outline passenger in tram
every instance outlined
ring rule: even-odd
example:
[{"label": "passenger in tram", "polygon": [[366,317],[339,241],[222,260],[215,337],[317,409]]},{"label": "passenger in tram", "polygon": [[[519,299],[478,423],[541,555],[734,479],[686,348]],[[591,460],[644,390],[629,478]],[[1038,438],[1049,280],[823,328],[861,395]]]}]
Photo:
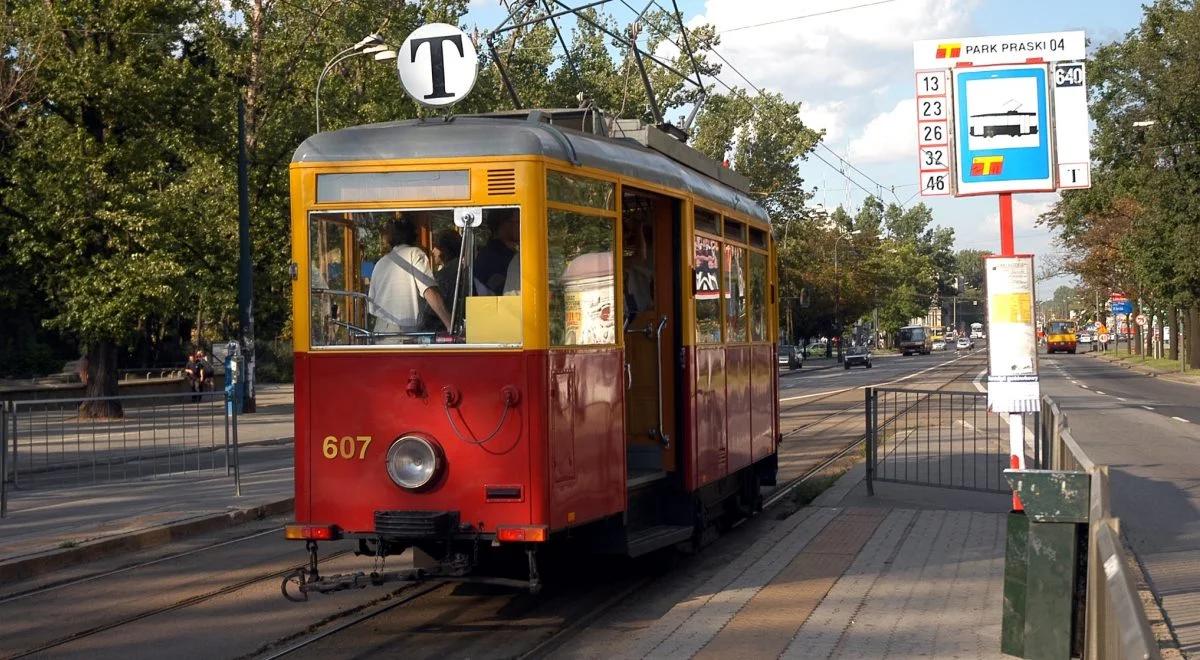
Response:
[{"label": "passenger in tram", "polygon": [[488,209],[485,213],[484,221],[490,232],[491,238],[478,254],[475,263],[475,277],[486,288],[484,295],[501,295],[505,293],[509,269],[519,247],[520,226],[516,209]]},{"label": "passenger in tram", "polygon": [[[438,289],[446,306],[450,308],[451,313],[460,317],[464,309],[464,302],[467,292],[467,273],[465,267],[460,274],[462,238],[454,229],[443,229],[433,236],[432,252],[435,269],[434,275]],[[457,292],[457,306],[454,298]]]},{"label": "passenger in tram", "polygon": [[406,217],[386,222],[382,228],[382,235],[387,253],[379,259],[372,273],[368,294],[369,300],[368,313],[376,319],[374,333],[407,333],[422,331],[422,301],[426,302],[446,330],[450,328],[450,315],[433,274],[429,256],[417,245],[417,228]]}]

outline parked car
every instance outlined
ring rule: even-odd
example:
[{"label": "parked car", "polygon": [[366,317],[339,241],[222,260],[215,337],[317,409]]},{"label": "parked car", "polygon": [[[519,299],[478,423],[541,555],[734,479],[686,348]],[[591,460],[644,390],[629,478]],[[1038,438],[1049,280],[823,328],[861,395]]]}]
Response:
[{"label": "parked car", "polygon": [[778,352],[778,364],[781,369],[786,366],[789,370],[793,370],[801,368],[803,362],[802,353],[793,346],[789,345],[780,345]]},{"label": "parked car", "polygon": [[945,350],[947,347],[946,341],[943,339],[935,339],[932,344],[932,350],[940,351],[941,350]]},{"label": "parked car", "polygon": [[853,365],[862,365],[868,368],[872,368],[871,353],[869,347],[865,346],[853,346],[848,349],[843,358],[844,369],[848,370]]},{"label": "parked car", "polygon": [[1089,332],[1080,332],[1077,336],[1077,343],[1082,344],[1090,344],[1093,340],[1092,334]]},{"label": "parked car", "polygon": [[971,341],[966,337],[960,337],[956,343],[956,350],[963,350],[970,349],[972,346]]}]

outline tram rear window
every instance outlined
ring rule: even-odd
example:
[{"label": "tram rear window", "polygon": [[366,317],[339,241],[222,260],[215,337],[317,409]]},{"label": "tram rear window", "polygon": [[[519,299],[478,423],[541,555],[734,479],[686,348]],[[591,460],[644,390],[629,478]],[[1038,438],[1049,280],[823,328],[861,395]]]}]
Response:
[{"label": "tram rear window", "polygon": [[435,344],[520,345],[522,328],[521,266],[519,257],[520,215],[516,207],[483,208],[483,224],[475,229],[454,226],[454,209],[311,212],[309,224],[310,258],[310,340],[313,347],[425,345]]}]

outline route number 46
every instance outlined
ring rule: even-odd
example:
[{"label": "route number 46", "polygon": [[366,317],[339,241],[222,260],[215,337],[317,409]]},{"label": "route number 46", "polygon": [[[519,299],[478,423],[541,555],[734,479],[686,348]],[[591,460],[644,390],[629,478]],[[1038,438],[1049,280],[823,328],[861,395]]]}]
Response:
[{"label": "route number 46", "polygon": [[340,438],[331,435],[325,437],[322,443],[322,454],[327,459],[343,458],[348,460],[356,458],[360,460],[365,459],[366,452],[373,439],[371,436],[344,436]]},{"label": "route number 46", "polygon": [[948,195],[950,194],[948,178],[948,172],[926,174],[922,176],[922,187],[921,194],[927,196]]}]

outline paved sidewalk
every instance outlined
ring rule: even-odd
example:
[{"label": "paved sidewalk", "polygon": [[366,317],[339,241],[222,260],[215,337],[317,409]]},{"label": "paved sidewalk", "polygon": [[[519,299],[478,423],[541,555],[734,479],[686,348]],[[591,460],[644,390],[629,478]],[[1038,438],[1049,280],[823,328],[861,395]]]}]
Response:
[{"label": "paved sidewalk", "polygon": [[293,484],[292,459],[292,389],[290,385],[265,387],[258,395],[259,412],[238,417],[241,466],[241,497],[234,494],[234,479],[221,469],[140,480],[77,487],[9,490],[8,516],[0,520],[0,584],[45,574],[62,567],[130,550],[163,544],[186,535],[234,525],[248,519],[285,513],[292,509]]},{"label": "paved sidewalk", "polygon": [[[626,638],[621,647],[605,649],[606,657],[645,658],[881,658],[890,657],[1003,658],[1000,649],[1005,518],[1007,496],[877,483],[875,498],[865,496],[861,463],[811,505],[787,519],[659,618]],[[595,648],[564,649],[566,656],[591,657],[597,652]]]}]

